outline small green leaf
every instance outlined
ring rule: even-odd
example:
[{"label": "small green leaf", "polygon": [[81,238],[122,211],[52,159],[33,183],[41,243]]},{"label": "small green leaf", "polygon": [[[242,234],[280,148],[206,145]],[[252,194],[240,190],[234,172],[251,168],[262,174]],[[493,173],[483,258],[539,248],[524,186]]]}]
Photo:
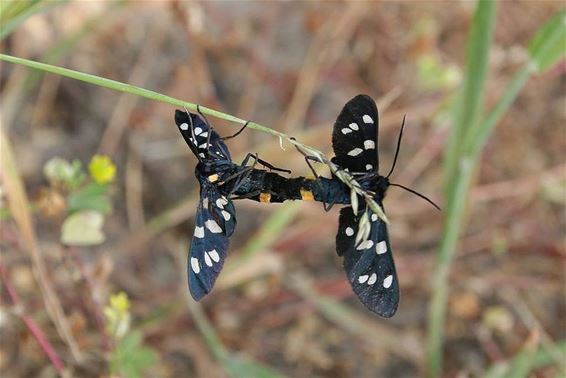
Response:
[{"label": "small green leaf", "polygon": [[103,214],[109,214],[112,210],[112,205],[110,199],[107,194],[108,192],[108,186],[93,183],[80,190],[70,195],[68,201],[70,213],[83,210],[94,210]]},{"label": "small green leaf", "polygon": [[112,373],[126,377],[140,377],[143,370],[151,366],[157,362],[158,358],[156,353],[151,349],[142,345],[142,337],[140,332],[135,331],[125,336],[117,345],[110,359],[110,368]]},{"label": "small green leaf", "polygon": [[102,227],[104,222],[104,217],[100,212],[89,210],[84,210],[71,215],[65,220],[62,227],[61,242],[66,245],[79,246],[87,246],[100,244],[105,241],[105,236],[102,231]]},{"label": "small green leaf", "polygon": [[545,24],[541,27],[529,45],[528,51],[532,61],[534,64],[537,72],[543,72],[565,57],[566,53],[566,10],[563,10],[553,17]]}]

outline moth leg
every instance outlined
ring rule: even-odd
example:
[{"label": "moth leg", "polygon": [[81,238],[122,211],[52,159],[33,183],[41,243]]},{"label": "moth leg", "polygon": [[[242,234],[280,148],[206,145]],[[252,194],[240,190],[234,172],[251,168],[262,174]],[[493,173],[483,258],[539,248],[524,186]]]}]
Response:
[{"label": "moth leg", "polygon": [[286,169],[278,168],[273,165],[270,163],[260,158],[259,158],[257,153],[253,154],[252,153],[248,153],[244,159],[241,164],[242,166],[247,165],[249,159],[253,158],[254,162],[253,167],[258,163],[267,168],[274,171],[278,171],[282,172],[291,173],[291,171]]},{"label": "moth leg", "polygon": [[290,174],[291,172],[291,170],[279,168],[274,166],[268,162],[256,156],[256,159],[258,163],[271,170],[274,171],[284,172]]},{"label": "moth leg", "polygon": [[[197,103],[197,111],[199,114],[203,119],[209,130],[208,131],[206,145],[209,146],[210,146],[210,140],[212,135],[213,129],[205,115],[201,112],[200,107]],[[209,158],[211,153],[210,151],[210,148],[207,148],[206,153]]]},{"label": "moth leg", "polygon": [[220,139],[225,141],[226,140],[233,138],[237,136],[245,130],[250,122],[251,121],[247,121],[240,130],[238,130],[235,134],[225,137],[220,138]]},{"label": "moth leg", "polygon": [[323,203],[323,209],[327,212],[331,210],[335,203],[334,201],[327,203],[325,196],[325,192],[323,187],[319,179],[321,177],[317,173],[313,166],[312,167],[311,161],[321,163],[321,162],[316,156],[308,155],[297,146],[295,146],[298,151],[303,155],[306,163],[313,174],[320,190],[323,196],[322,205]]},{"label": "moth leg", "polygon": [[[224,183],[228,182],[234,179],[238,179],[237,180],[234,185],[230,191],[230,194],[232,194],[239,189],[239,188],[243,183],[246,178],[249,177],[257,162],[257,155],[252,154],[248,153],[242,162],[241,169],[227,178],[223,180],[223,184]],[[248,162],[251,158],[254,158],[254,162],[251,166],[247,166]]]},{"label": "moth leg", "polygon": [[[245,174],[249,175],[248,171],[249,172],[254,169],[256,164],[257,164],[257,154],[248,153],[244,158],[242,161],[241,166],[242,169],[227,178],[228,179],[222,180],[225,182],[229,181],[237,177],[240,177]],[[254,161],[252,165],[248,167],[248,163],[253,157]]]},{"label": "moth leg", "polygon": [[262,191],[261,190],[258,190],[245,194],[237,196],[233,196],[229,198],[232,200],[247,199],[249,199],[255,197],[261,194]]},{"label": "moth leg", "polygon": [[[319,187],[323,196],[324,197],[325,196],[325,192],[323,187],[319,179],[320,177],[310,162],[311,161],[317,162],[321,163],[320,162],[315,156],[305,155],[305,161],[311,170],[311,171],[315,177],[317,184]],[[323,209],[327,212],[329,212],[335,204],[335,201],[327,202],[325,198],[323,198],[322,205],[323,203]]]}]

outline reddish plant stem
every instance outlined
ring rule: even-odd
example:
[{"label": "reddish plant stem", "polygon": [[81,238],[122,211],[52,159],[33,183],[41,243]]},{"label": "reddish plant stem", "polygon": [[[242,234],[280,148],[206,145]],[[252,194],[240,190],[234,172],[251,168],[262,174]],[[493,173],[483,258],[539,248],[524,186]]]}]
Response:
[{"label": "reddish plant stem", "polygon": [[27,327],[40,346],[44,351],[60,375],[64,376],[65,367],[61,359],[47,338],[42,330],[30,316],[24,314],[24,307],[20,298],[12,284],[8,273],[4,265],[0,263],[0,274],[8,295],[16,308],[21,310],[15,312],[21,319]]}]

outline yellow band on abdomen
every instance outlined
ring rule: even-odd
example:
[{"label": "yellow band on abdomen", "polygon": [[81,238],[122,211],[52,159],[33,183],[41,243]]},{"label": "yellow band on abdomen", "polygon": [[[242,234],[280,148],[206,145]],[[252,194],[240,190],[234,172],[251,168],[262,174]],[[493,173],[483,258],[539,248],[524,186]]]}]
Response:
[{"label": "yellow band on abdomen", "polygon": [[260,192],[259,198],[260,202],[267,203],[269,203],[271,199],[271,194],[267,192],[262,192],[261,194]]},{"label": "yellow band on abdomen", "polygon": [[312,191],[308,189],[302,188],[301,187],[300,192],[302,200],[310,201],[314,201],[314,197]]}]

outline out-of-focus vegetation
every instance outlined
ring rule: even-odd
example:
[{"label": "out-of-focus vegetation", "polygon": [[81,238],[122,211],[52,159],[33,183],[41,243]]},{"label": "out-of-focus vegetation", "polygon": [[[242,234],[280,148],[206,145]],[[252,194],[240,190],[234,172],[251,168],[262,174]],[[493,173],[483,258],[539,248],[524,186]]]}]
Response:
[{"label": "out-of-focus vegetation", "polygon": [[[1,1],[0,14],[3,61],[0,75],[2,124],[0,173],[2,306],[0,368],[6,376],[64,375],[169,376],[454,376],[562,376],[565,372],[564,228],[566,131],[564,127],[566,14],[559,2],[354,3],[72,3],[39,1]],[[357,93],[368,93],[378,100],[381,115],[380,158],[385,167],[394,151],[395,132],[404,113],[409,117],[399,168],[392,179],[445,201],[441,215],[417,198],[390,189],[386,203],[402,294],[401,306],[395,318],[386,320],[369,315],[353,296],[333,249],[338,212],[323,213],[321,204],[295,203],[267,206],[246,201],[237,202],[238,224],[226,266],[213,293],[198,305],[188,298],[184,269],[198,190],[192,171],[195,161],[173,127],[171,104],[193,108],[200,103],[206,113],[228,121],[254,120],[329,154],[331,126],[343,103]],[[287,142],[249,130],[229,143],[236,161],[249,150],[297,175],[309,174],[302,158]],[[212,120],[223,136],[233,132],[228,124]],[[39,76],[23,64],[57,75]]]}]

